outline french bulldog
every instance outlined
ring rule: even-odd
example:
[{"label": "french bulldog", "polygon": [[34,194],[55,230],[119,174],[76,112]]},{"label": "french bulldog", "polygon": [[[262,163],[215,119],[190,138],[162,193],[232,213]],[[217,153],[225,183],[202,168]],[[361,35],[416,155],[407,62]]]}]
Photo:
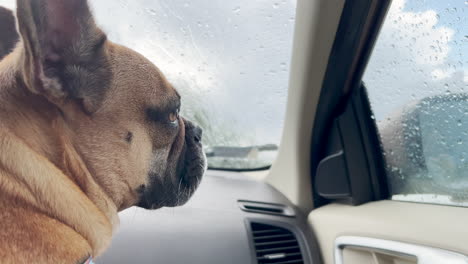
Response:
[{"label": "french bulldog", "polygon": [[155,65],[137,52],[108,40],[105,33],[97,26],[86,0],[18,0],[16,15],[20,39],[14,50],[0,61],[0,263],[84,263],[101,254],[109,244],[113,232],[118,226],[118,212],[134,205],[149,209],[178,206],[186,203],[198,186],[206,168],[206,160],[201,145],[202,129],[180,116],[181,96]]}]

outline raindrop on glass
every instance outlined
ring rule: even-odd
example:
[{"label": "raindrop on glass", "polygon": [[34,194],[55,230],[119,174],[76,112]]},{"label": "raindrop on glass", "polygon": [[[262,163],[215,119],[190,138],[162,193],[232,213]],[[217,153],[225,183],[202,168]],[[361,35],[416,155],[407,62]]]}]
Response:
[{"label": "raindrop on glass", "polygon": [[156,15],[156,11],[154,9],[150,9],[147,11],[151,14],[149,15],[155,16]]}]

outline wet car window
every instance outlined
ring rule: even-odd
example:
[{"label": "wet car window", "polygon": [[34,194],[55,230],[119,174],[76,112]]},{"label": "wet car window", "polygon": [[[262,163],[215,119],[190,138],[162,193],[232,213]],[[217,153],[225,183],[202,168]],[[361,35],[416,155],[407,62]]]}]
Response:
[{"label": "wet car window", "polygon": [[[276,1],[244,0],[229,1],[221,0],[156,0],[129,1],[119,0],[89,0],[97,21],[107,34],[110,40],[127,46],[139,52],[155,63],[182,95],[182,115],[197,122],[204,130],[203,141],[208,158],[210,167],[248,169],[270,166],[275,158],[281,135],[286,106],[289,71],[295,15],[296,0],[280,0]],[[0,5],[14,8],[16,0],[0,0]]]},{"label": "wet car window", "polygon": [[364,81],[378,126],[385,154],[386,164],[392,199],[408,201],[468,206],[468,32],[468,2],[459,0],[440,1],[436,0],[394,0],[378,39],[364,77]]}]

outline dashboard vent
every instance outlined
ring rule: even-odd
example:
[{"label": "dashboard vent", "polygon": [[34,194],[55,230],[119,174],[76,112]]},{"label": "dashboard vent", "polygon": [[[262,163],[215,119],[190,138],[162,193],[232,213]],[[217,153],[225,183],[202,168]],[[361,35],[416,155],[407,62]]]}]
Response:
[{"label": "dashboard vent", "polygon": [[277,264],[304,264],[303,259],[298,241],[294,234],[290,231],[284,228],[279,227],[266,224],[256,223],[251,223],[251,227],[258,264],[268,264],[272,263]]},{"label": "dashboard vent", "polygon": [[262,202],[242,200],[238,200],[239,207],[244,211],[252,213],[268,214],[275,215],[285,216],[290,217],[294,217],[295,215],[294,209],[291,208],[291,207],[280,204],[266,203]]}]

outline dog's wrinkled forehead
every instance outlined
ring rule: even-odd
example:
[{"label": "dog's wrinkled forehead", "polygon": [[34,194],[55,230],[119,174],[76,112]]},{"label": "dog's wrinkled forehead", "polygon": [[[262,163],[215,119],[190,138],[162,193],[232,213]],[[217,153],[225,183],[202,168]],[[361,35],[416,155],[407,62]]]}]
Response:
[{"label": "dog's wrinkled forehead", "polygon": [[180,95],[168,81],[160,70],[150,61],[140,54],[128,48],[108,42],[109,59],[109,63],[113,73],[113,78],[109,88],[106,105],[115,104],[116,106],[123,107],[121,103],[126,102],[125,105],[138,105],[138,106],[162,111],[168,109],[172,109],[180,105]]}]

